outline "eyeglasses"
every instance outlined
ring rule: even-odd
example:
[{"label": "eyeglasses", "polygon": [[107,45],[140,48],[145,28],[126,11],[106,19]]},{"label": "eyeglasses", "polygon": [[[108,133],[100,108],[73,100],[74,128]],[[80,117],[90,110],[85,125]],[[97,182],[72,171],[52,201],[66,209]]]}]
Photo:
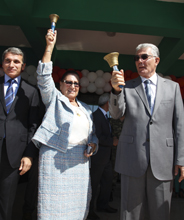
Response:
[{"label": "eyeglasses", "polygon": [[62,81],[68,85],[68,86],[72,86],[74,84],[75,87],[79,87],[79,83],[65,80]]},{"label": "eyeglasses", "polygon": [[140,55],[135,55],[134,57],[134,61],[138,61],[141,57],[142,60],[144,60],[148,59],[148,57],[157,57],[155,56],[146,54],[142,54],[139,56]]}]

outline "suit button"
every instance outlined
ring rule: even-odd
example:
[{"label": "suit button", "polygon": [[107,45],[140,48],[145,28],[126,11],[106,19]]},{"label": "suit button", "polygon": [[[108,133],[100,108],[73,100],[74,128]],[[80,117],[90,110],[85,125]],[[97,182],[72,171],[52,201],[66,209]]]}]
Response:
[{"label": "suit button", "polygon": [[150,141],[149,137],[148,139],[146,139],[147,142],[151,142]]},{"label": "suit button", "polygon": [[150,125],[153,124],[153,121],[150,121]]}]

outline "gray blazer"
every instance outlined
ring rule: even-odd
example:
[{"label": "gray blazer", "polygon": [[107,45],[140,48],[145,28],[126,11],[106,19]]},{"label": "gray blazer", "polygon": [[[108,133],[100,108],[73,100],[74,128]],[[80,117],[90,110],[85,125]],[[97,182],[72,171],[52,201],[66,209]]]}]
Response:
[{"label": "gray blazer", "polygon": [[173,81],[162,78],[158,74],[158,79],[155,103],[153,114],[151,115],[145,92],[140,77],[126,82],[126,84],[121,93],[118,95],[111,94],[109,110],[112,117],[116,119],[124,115],[125,113],[125,118],[123,128],[119,140],[117,151],[115,170],[122,174],[135,177],[139,177],[145,173],[149,164],[150,163],[153,174],[158,180],[171,180],[173,177],[173,171],[174,165],[180,165],[184,166],[184,115],[183,102],[181,96],[179,85]]},{"label": "gray blazer", "polygon": [[[52,62],[44,64],[40,62],[37,69],[38,79],[38,87],[39,87],[43,102],[46,107],[46,112],[44,116],[43,120],[40,126],[32,139],[35,145],[39,148],[41,144],[43,144],[62,152],[67,152],[69,134],[71,130],[74,115],[68,98],[63,95],[60,91],[56,89],[53,79],[51,75],[52,71]],[[89,121],[89,128],[88,143],[93,142],[91,143],[96,143],[98,150],[98,140],[96,136],[93,124],[92,113],[88,105],[82,102],[77,101],[79,105],[83,107],[83,111],[84,111]]]}]

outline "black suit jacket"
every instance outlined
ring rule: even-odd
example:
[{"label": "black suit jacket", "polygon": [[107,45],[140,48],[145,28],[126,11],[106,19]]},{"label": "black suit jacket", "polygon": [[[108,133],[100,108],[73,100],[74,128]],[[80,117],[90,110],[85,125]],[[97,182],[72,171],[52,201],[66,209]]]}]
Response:
[{"label": "black suit jacket", "polygon": [[97,163],[107,163],[110,159],[113,143],[113,139],[111,133],[109,125],[109,123],[105,117],[102,111],[98,108],[93,114],[93,118],[95,126],[96,135],[99,141],[99,148],[97,154],[91,157],[92,163],[94,162]]},{"label": "black suit jacket", "polygon": [[4,77],[0,77],[0,151],[3,143],[4,134],[6,138],[6,145],[7,153],[10,164],[12,168],[16,168],[20,166],[20,161],[25,151],[27,155],[33,156],[32,152],[35,152],[35,146],[31,143],[31,139],[39,123],[39,97],[38,90],[33,86],[28,83],[22,79],[21,80],[16,96],[8,114],[6,112],[6,107],[4,97]]}]

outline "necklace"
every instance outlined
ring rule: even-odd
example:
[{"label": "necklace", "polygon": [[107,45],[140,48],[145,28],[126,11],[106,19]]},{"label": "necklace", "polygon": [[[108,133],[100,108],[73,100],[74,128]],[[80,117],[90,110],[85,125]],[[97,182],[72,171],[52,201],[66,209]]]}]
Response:
[{"label": "necklace", "polygon": [[76,111],[77,116],[81,117],[79,116],[82,116],[77,112]]},{"label": "necklace", "polygon": [[76,114],[76,115],[80,117],[81,115],[79,108],[79,107],[74,106],[74,110]]}]

